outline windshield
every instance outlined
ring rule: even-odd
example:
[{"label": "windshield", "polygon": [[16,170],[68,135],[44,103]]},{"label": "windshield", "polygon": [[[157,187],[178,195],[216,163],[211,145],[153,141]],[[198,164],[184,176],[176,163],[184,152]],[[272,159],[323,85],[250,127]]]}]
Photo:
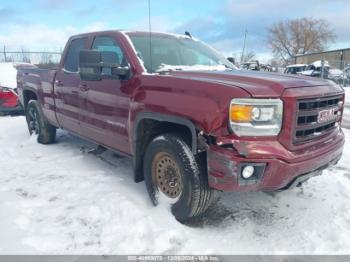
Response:
[{"label": "windshield", "polygon": [[150,57],[150,40],[149,36],[132,36],[131,34],[130,38],[136,50],[138,56],[143,62],[148,73],[159,73],[174,70],[220,70],[235,69],[235,66],[223,57],[217,52],[200,41],[194,40],[188,37],[179,37],[167,35],[165,36],[152,36],[151,42],[152,50],[152,60]]}]

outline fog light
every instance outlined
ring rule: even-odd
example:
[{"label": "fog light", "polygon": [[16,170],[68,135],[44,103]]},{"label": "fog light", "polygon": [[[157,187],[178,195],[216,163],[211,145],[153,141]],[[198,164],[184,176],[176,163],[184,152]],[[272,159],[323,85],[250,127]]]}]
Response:
[{"label": "fog light", "polygon": [[242,176],[244,179],[248,179],[254,174],[255,168],[252,166],[245,166],[242,170]]}]

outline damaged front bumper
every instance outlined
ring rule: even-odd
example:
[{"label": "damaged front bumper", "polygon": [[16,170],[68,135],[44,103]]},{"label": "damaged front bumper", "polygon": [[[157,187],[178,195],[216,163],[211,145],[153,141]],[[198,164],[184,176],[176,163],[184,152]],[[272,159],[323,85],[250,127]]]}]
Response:
[{"label": "damaged front bumper", "polygon": [[[288,150],[276,140],[270,141],[242,141],[239,147],[230,146],[223,147],[218,145],[211,145],[207,153],[208,174],[209,184],[212,188],[224,191],[235,191],[239,192],[254,191],[275,191],[287,189],[296,186],[311,177],[321,174],[324,169],[337,163],[341,157],[345,140],[343,132],[340,130],[328,141],[310,149],[306,150],[293,152]],[[253,176],[246,178],[241,174],[246,166],[252,166],[254,170]]]}]

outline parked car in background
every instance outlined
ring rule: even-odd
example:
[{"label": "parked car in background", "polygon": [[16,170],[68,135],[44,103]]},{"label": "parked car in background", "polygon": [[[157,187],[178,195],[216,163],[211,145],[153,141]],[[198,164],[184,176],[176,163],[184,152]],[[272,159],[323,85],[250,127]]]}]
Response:
[{"label": "parked car in background", "polygon": [[244,70],[247,70],[260,71],[260,65],[258,60],[254,61],[251,61],[243,63],[240,66],[240,68]]},{"label": "parked car in background", "polygon": [[28,68],[33,66],[33,65],[21,63],[21,64],[9,62],[5,63],[0,63],[0,115],[11,114],[18,114],[22,113],[22,108],[19,101],[17,93],[17,84],[16,80],[17,70],[18,67]]},{"label": "parked car in background", "polygon": [[297,74],[306,76],[317,77],[321,77],[322,75],[322,67],[323,69],[323,78],[328,78],[330,67],[328,61],[324,61],[323,64],[321,60],[317,61],[316,61],[306,67],[304,71],[298,72]]},{"label": "parked car in background", "polygon": [[293,64],[295,65],[291,65],[287,66],[284,72],[286,74],[296,74],[300,72],[305,71],[307,66],[306,64]]},{"label": "parked car in background", "polygon": [[272,66],[268,64],[260,64],[260,70],[263,71],[272,72],[273,70]]}]

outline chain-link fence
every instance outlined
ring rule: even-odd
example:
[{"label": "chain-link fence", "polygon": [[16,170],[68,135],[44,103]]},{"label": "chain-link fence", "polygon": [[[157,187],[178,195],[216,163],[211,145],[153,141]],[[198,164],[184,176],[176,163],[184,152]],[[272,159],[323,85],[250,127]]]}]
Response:
[{"label": "chain-link fence", "polygon": [[331,61],[325,60],[319,60],[313,62],[309,64],[302,64],[302,63],[290,65],[283,69],[284,73],[294,74],[313,77],[327,79],[331,80],[336,83],[342,86],[350,86],[350,62],[346,61],[342,61],[332,60]]},{"label": "chain-link fence", "polygon": [[350,49],[344,49],[338,50],[302,55],[295,56],[295,64],[300,65],[305,65],[305,67],[301,73],[307,75],[324,78],[330,79],[343,86],[350,86]]},{"label": "chain-link fence", "polygon": [[306,66],[304,70],[300,74],[308,76],[317,77],[331,80],[338,84],[342,86],[350,86],[350,61],[328,60],[321,59],[323,60],[316,61]]},{"label": "chain-link fence", "polygon": [[350,86],[350,60],[348,61],[337,61],[331,60],[328,65],[329,65],[329,69],[328,69],[326,61],[324,64],[324,70],[330,70],[329,71],[328,75],[324,76],[334,81],[338,84],[345,87],[346,86]]},{"label": "chain-link fence", "polygon": [[62,51],[61,50],[49,51],[32,51],[24,49],[16,48],[8,48],[4,46],[0,52],[0,62],[20,62],[36,64],[58,64],[60,60]]}]

